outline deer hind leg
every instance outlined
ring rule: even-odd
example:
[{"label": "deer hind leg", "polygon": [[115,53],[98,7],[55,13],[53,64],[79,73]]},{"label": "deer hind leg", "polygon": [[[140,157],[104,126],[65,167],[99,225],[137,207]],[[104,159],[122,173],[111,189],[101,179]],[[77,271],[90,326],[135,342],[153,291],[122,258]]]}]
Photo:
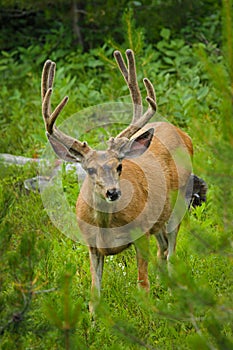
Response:
[{"label": "deer hind leg", "polygon": [[153,232],[157,241],[158,249],[157,255],[159,263],[162,263],[166,261],[167,260],[168,248],[168,240],[166,232],[166,228],[164,226],[161,230],[161,231],[154,233],[153,231],[151,232],[153,235]]},{"label": "deer hind leg", "polygon": [[178,226],[171,231],[169,232],[167,232],[168,244],[167,260],[168,266],[168,272],[170,276],[172,275],[173,267],[171,261],[171,257],[174,255],[176,247],[176,243],[177,235],[180,227],[180,223]]},{"label": "deer hind leg", "polygon": [[103,271],[104,261],[104,256],[96,249],[98,248],[89,247],[90,267],[91,274],[92,278],[91,293],[91,300],[89,304],[89,309],[91,313],[92,314],[93,314],[98,303],[100,298],[101,284]]},{"label": "deer hind leg", "polygon": [[170,232],[167,232],[168,245],[167,260],[169,261],[172,256],[174,255],[176,247],[176,242],[177,236],[180,226],[179,224],[177,227]]},{"label": "deer hind leg", "polygon": [[144,235],[140,238],[134,242],[136,253],[138,272],[138,286],[148,292],[149,292],[150,288],[150,285],[148,277],[148,269],[149,249],[149,233],[145,235]]},{"label": "deer hind leg", "polygon": [[158,232],[154,233],[155,236],[157,241],[158,247],[158,254],[157,252],[158,261],[161,267],[165,266],[164,262],[165,263],[167,263],[168,267],[168,271],[170,275],[172,272],[172,266],[170,260],[173,255],[174,255],[176,246],[176,240],[180,225],[176,225],[178,226],[174,228],[171,231],[167,232],[167,226],[165,226]]}]

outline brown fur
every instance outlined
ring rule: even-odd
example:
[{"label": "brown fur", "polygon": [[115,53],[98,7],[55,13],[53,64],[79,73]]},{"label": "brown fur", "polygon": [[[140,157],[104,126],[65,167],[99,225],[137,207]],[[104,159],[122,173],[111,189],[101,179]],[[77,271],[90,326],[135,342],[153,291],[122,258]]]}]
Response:
[{"label": "brown fur", "polygon": [[[162,229],[171,214],[170,193],[185,187],[191,172],[191,168],[186,169],[182,164],[175,164],[172,157],[178,149],[182,148],[184,153],[192,156],[193,152],[191,140],[187,135],[179,129],[168,123],[162,122],[150,124],[147,127],[154,127],[155,131],[155,135],[148,150],[140,157],[134,160],[123,160],[123,168],[121,176],[122,188],[122,196],[117,202],[110,203],[104,202],[100,212],[95,206],[93,196],[94,188],[91,180],[88,176],[84,182],[77,202],[76,211],[80,228],[86,241],[89,246],[96,247],[103,255],[116,254],[128,247],[129,244],[123,244],[119,246],[115,241],[116,237],[122,237],[122,242],[134,241],[129,236],[131,231],[139,227],[145,232],[149,231],[155,233]],[[116,233],[114,228],[119,228]],[[111,228],[109,235],[105,237]],[[129,182],[124,185],[125,180]],[[129,188],[128,183],[133,187]],[[144,209],[147,204],[148,208]]]}]

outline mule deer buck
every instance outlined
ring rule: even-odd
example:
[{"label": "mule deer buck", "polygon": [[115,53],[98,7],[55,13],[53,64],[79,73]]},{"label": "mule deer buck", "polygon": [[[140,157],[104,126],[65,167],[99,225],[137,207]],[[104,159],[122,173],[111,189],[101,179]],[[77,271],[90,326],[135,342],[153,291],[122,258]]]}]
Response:
[{"label": "mule deer buck", "polygon": [[[162,261],[168,261],[174,252],[176,244],[176,239],[182,217],[180,213],[180,198],[185,196],[186,187],[191,173],[191,164],[189,160],[193,154],[192,142],[189,136],[178,128],[167,122],[156,122],[147,124],[156,111],[156,99],[154,89],[151,83],[146,77],[143,81],[147,92],[148,109],[143,113],[142,97],[137,83],[134,54],[132,50],[126,50],[127,66],[119,50],[114,52],[115,59],[129,89],[131,95],[133,107],[133,116],[131,124],[116,136],[109,139],[107,150],[103,151],[93,149],[86,143],[65,134],[56,127],[55,122],[58,116],[68,101],[68,96],[63,99],[52,113],[51,108],[51,99],[55,70],[55,63],[49,60],[45,62],[42,75],[42,110],[47,136],[54,150],[59,157],[67,161],[80,162],[87,173],[77,200],[76,211],[79,226],[85,241],[89,248],[91,273],[92,277],[92,292],[100,296],[101,282],[105,256],[119,253],[131,245],[135,244],[138,270],[138,284],[148,292],[149,288],[148,271],[148,260],[137,244],[137,240],[144,238],[147,243],[150,235],[154,235],[158,245],[158,259]],[[93,303],[89,307],[93,312]]]}]

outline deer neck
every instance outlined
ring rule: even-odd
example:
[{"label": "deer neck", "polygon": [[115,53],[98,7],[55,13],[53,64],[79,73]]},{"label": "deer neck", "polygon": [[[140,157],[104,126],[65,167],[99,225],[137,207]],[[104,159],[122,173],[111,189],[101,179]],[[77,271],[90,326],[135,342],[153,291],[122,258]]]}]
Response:
[{"label": "deer neck", "polygon": [[112,216],[113,208],[113,204],[108,202],[97,194],[93,192],[92,194],[93,198],[93,204],[95,219],[98,227],[101,228],[109,228],[111,225]]}]

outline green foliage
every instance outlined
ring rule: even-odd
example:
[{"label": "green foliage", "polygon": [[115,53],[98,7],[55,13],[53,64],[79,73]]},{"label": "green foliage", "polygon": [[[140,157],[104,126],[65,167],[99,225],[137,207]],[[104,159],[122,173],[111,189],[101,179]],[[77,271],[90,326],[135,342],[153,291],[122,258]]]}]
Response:
[{"label": "green foliage", "polygon": [[[147,75],[155,86],[160,114],[188,131],[193,140],[195,150],[194,163],[194,172],[206,180],[209,187],[207,202],[186,215],[178,237],[177,256],[172,261],[172,277],[157,264],[155,243],[152,239],[150,253],[147,249],[144,255],[149,256],[150,268],[151,294],[147,295],[137,290],[135,252],[130,249],[119,255],[106,258],[103,281],[102,300],[98,309],[96,323],[92,324],[88,310],[90,279],[88,252],[87,248],[61,234],[50,221],[38,193],[28,192],[24,189],[24,180],[34,176],[37,171],[35,164],[22,167],[0,165],[0,248],[1,264],[0,287],[0,332],[2,349],[155,349],[231,349],[233,345],[232,314],[232,208],[233,204],[232,183],[232,61],[232,3],[224,0],[222,48],[212,41],[220,25],[218,18],[219,3],[215,1],[193,2],[168,1],[161,7],[161,3],[131,2],[129,8],[123,9],[124,1],[114,7],[110,0],[105,6],[105,13],[100,17],[103,3],[93,12],[91,3],[87,2],[85,22],[92,23],[86,37],[93,49],[84,53],[77,45],[70,50],[72,34],[64,25],[59,14],[57,23],[53,27],[52,2],[45,15],[51,25],[43,30],[43,40],[34,41],[33,36],[27,35],[27,45],[23,45],[19,35],[19,43],[10,51],[5,47],[0,59],[1,81],[5,82],[1,90],[0,120],[1,130],[0,151],[20,155],[41,156],[46,141],[40,114],[40,74],[44,60],[50,58],[57,62],[56,79],[52,103],[54,107],[65,95],[69,94],[70,100],[59,120],[59,124],[76,112],[79,131],[93,147],[100,144],[118,131],[120,114],[112,114],[109,127],[101,125],[97,130],[94,126],[102,121],[98,109],[85,108],[111,101],[130,102],[127,88],[113,61],[112,55],[114,47],[123,50],[130,47],[137,51],[137,66],[139,85],[143,89],[142,78]],[[62,187],[70,206],[74,210],[79,185],[74,171],[65,172],[63,167]],[[191,46],[179,35],[175,35],[176,29],[181,27],[180,20],[186,10],[187,27],[182,29],[184,36],[194,42],[201,32],[208,40]],[[101,38],[100,27],[96,23],[99,18],[104,18],[103,34],[117,22],[123,13],[124,32],[120,25],[111,37]],[[148,20],[148,12],[160,8],[154,19],[166,10],[170,24],[161,19],[158,26]],[[175,20],[170,20],[176,6],[181,10]],[[190,39],[190,29],[199,27],[195,38]],[[145,243],[142,239],[138,244],[138,249],[145,250]],[[26,9],[31,8],[32,2],[21,2]],[[21,18],[22,34],[28,33]],[[65,3],[60,1],[57,10],[64,9]],[[41,2],[39,17],[45,11]],[[195,16],[191,16],[192,12],[201,4]],[[8,8],[11,2],[4,2],[4,8]],[[112,18],[105,17],[112,11]],[[70,128],[75,132],[73,123]],[[96,37],[96,48],[93,43]]]},{"label": "green foliage", "polygon": [[[26,1],[13,0],[7,1],[1,0],[0,24],[1,28],[0,48],[7,51],[19,46],[28,48],[39,44],[41,50],[48,49],[46,38],[54,39],[50,43],[49,52],[59,51],[61,55],[64,50],[72,50],[78,47],[87,50],[101,46],[109,39],[121,44],[127,35],[131,43],[137,40],[138,32],[130,31],[131,25],[127,25],[127,17],[129,16],[134,19],[139,27],[143,29],[147,44],[152,44],[159,40],[159,34],[162,28],[168,27],[176,37],[185,38],[189,42],[201,41],[206,42],[216,41],[220,36],[220,28],[219,21],[221,10],[220,0],[204,0],[170,0],[165,2],[160,0],[152,1],[145,0],[139,1],[132,1],[120,0],[116,3],[112,0],[103,1],[99,0],[94,1],[88,0],[84,2],[67,0],[37,1],[30,0]],[[123,16],[125,20],[121,22]]]}]

